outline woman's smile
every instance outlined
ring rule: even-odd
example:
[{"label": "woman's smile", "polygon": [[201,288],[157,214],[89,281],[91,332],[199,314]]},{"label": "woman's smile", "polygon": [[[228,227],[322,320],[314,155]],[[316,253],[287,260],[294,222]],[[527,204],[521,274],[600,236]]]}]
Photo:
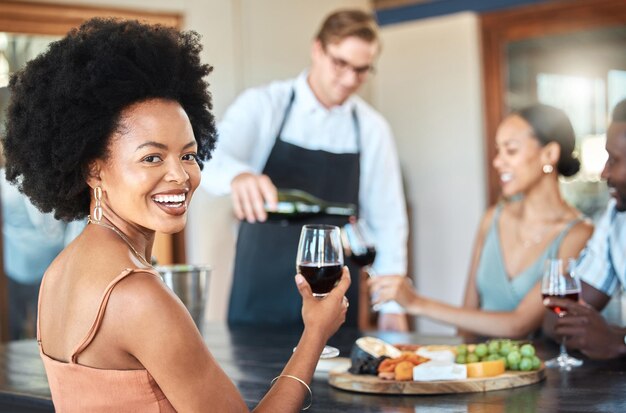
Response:
[{"label": "woman's smile", "polygon": [[187,210],[188,205],[187,198],[188,189],[182,191],[180,190],[157,194],[152,196],[152,199],[157,206],[167,213],[171,215],[180,215],[184,214]]}]

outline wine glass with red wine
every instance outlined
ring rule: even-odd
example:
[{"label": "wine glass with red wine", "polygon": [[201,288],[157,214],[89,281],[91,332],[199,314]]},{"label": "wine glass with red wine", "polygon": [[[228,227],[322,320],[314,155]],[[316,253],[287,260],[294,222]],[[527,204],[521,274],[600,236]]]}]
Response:
[{"label": "wine glass with red wine", "polygon": [[[542,283],[542,295],[544,299],[551,297],[569,299],[573,301],[578,301],[581,290],[580,282],[574,271],[576,261],[572,259],[563,260],[559,259],[547,259],[545,265]],[[544,362],[547,367],[555,368],[557,367],[566,370],[571,370],[572,367],[578,367],[583,364],[582,360],[576,359],[568,354],[565,346],[566,337],[561,337],[560,354],[555,358]],[[557,314],[558,317],[564,317],[566,314],[565,310],[557,306],[551,305],[547,307]]]},{"label": "wine glass with red wine", "polygon": [[[341,277],[344,264],[344,259],[340,231],[336,225],[304,225],[301,232],[296,262],[297,272],[303,275],[311,287],[314,296],[321,299],[330,293]],[[339,349],[326,345],[320,358],[331,358],[339,355]]]},{"label": "wine glass with red wine", "polygon": [[[349,223],[345,224],[342,229],[342,238],[345,254],[354,264],[361,267],[368,277],[376,276],[372,267],[376,257],[376,249],[371,236],[367,229],[364,221],[351,217]],[[380,308],[381,304],[374,304],[371,309],[377,312]],[[375,300],[374,296],[371,300]]]},{"label": "wine glass with red wine", "polygon": [[343,243],[346,256],[355,264],[363,268],[368,276],[374,275],[371,266],[374,262],[376,257],[376,249],[371,237],[363,221],[351,218],[349,223],[344,225],[342,235]]}]

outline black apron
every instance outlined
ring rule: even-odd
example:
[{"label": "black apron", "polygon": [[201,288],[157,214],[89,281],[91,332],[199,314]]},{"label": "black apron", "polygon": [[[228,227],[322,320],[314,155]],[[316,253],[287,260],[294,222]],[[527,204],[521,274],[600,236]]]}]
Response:
[{"label": "black apron", "polygon": [[[295,283],[297,247],[302,226],[306,224],[326,224],[342,226],[348,221],[347,217],[316,216],[294,222],[267,222],[250,224],[242,220],[237,240],[234,274],[229,305],[228,320],[229,324],[263,324],[302,325],[301,310],[302,300]],[[274,144],[263,171],[268,175],[276,187],[300,189],[329,202],[358,204],[359,198],[360,162],[360,131],[356,110],[352,112],[357,141],[357,153],[337,154],[320,150],[310,150],[282,141],[281,135],[293,105],[295,94],[293,90]],[[346,295],[350,302],[345,324],[357,327],[359,268],[346,262],[350,269],[352,283]]]}]

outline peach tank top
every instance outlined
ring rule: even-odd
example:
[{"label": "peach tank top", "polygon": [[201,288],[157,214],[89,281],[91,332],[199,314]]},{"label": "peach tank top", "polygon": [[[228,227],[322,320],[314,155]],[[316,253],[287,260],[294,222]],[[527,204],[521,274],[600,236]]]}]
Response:
[{"label": "peach tank top", "polygon": [[[113,412],[159,413],[164,412],[176,412],[151,375],[147,370],[109,370],[90,367],[78,364],[76,359],[89,345],[95,337],[102,321],[111,292],[117,283],[133,272],[146,272],[159,276],[155,271],[126,269],[108,285],[103,295],[96,318],[86,336],[74,349],[69,363],[58,361],[46,355],[41,343],[39,320],[37,324],[37,337],[40,353],[46,372],[55,409],[59,413],[88,412],[92,413]],[[41,292],[39,298],[38,311],[41,305]]]}]

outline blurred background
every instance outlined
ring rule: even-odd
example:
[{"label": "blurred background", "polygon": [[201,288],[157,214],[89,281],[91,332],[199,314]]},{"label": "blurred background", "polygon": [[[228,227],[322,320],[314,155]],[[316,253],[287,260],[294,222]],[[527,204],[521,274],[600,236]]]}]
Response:
[{"label": "blurred background", "polygon": [[[622,0],[495,1],[429,0],[119,0],[0,1],[0,109],[4,111],[8,97],[8,75],[46,48],[47,44],[87,18],[97,15],[137,18],[194,30],[203,35],[203,60],[215,67],[209,79],[217,119],[242,90],[274,80],[293,77],[309,64],[310,43],[319,24],[328,13],[340,8],[359,8],[375,12],[381,26],[382,52],[373,75],[360,94],[384,115],[393,129],[402,167],[411,228],[408,271],[423,294],[455,304],[461,304],[475,230],[486,207],[499,199],[497,180],[490,163],[494,153],[493,141],[496,125],[511,110],[539,101],[565,109],[574,124],[583,171],[562,185],[568,200],[595,219],[607,203],[606,185],[598,180],[605,160],[604,135],[611,108],[626,95],[626,3]],[[206,316],[207,320],[225,320],[230,287],[236,228],[228,197],[214,198],[199,190],[192,204],[189,224],[184,235],[160,238],[155,254],[162,264],[181,262],[213,266]],[[423,333],[452,334],[453,329],[425,320],[416,320],[416,329]],[[609,309],[613,317],[620,317],[619,299]],[[4,285],[3,275],[0,279],[0,296]]]}]

